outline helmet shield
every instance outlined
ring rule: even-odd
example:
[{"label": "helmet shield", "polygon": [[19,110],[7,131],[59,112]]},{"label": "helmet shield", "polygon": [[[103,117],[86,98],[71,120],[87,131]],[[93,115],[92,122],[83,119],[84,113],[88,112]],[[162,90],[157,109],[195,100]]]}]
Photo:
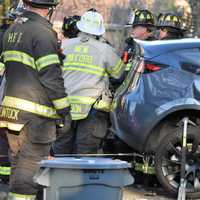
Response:
[{"label": "helmet shield", "polygon": [[146,10],[140,10],[134,9],[136,10],[132,10],[129,16],[128,23],[127,22],[127,27],[133,26],[132,27],[140,25],[145,26],[155,26],[155,18],[154,16],[150,11]]},{"label": "helmet shield", "polygon": [[160,28],[164,28],[168,29],[172,31],[184,31],[183,27],[183,23],[181,18],[179,16],[169,13],[165,14],[163,14],[159,16],[158,21],[157,27]]}]

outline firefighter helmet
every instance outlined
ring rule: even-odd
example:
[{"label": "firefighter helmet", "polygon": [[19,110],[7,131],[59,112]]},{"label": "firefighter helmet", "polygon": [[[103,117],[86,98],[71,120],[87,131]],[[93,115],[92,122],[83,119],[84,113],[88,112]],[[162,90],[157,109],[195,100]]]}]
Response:
[{"label": "firefighter helmet", "polygon": [[19,0],[18,4],[17,4],[10,8],[9,13],[10,17],[14,19],[18,16],[21,16],[25,10],[25,8],[22,0]]},{"label": "firefighter helmet", "polygon": [[127,26],[129,27],[132,26],[132,27],[140,25],[145,26],[155,26],[155,18],[153,14],[148,10],[141,10],[133,9],[130,14],[129,17]]},{"label": "firefighter helmet", "polygon": [[160,28],[164,28],[176,31],[184,31],[182,19],[178,16],[174,14],[168,13],[164,14],[160,14],[158,18],[158,22],[157,27]]},{"label": "firefighter helmet", "polygon": [[59,3],[58,0],[23,0],[23,2],[34,7],[43,8],[53,7],[57,5]]},{"label": "firefighter helmet", "polygon": [[20,0],[18,3],[16,2],[12,4],[10,8],[5,14],[5,16],[3,16],[3,19],[13,21],[18,17],[16,16],[21,16],[23,13],[25,9],[23,4],[22,0]]},{"label": "firefighter helmet", "polygon": [[64,18],[62,28],[62,29],[64,36],[69,38],[73,38],[77,37],[78,33],[80,32],[77,27],[76,23],[80,20],[80,16],[76,15],[73,16],[65,17]]},{"label": "firefighter helmet", "polygon": [[90,34],[98,36],[103,35],[105,33],[105,29],[103,21],[103,18],[101,14],[95,11],[87,11],[81,16],[81,20],[77,22],[77,26],[80,31]]}]

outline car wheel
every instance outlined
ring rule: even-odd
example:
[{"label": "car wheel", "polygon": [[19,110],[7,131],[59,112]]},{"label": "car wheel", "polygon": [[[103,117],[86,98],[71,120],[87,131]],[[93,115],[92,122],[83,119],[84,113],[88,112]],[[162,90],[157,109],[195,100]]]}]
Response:
[{"label": "car wheel", "polygon": [[[181,163],[182,137],[182,128],[178,127],[174,127],[173,129],[169,129],[169,133],[162,139],[161,139],[156,151],[155,160],[155,168],[157,177],[162,186],[169,192],[174,195],[177,195],[178,190],[180,182]],[[199,127],[188,126],[187,144],[186,163],[186,189],[187,197],[192,198],[200,198],[200,131]],[[165,134],[167,133],[162,133]]]}]

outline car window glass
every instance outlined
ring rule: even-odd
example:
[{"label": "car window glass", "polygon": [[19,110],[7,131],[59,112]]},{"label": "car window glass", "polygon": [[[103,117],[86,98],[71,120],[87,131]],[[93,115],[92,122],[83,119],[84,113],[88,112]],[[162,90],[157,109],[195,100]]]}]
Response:
[{"label": "car window glass", "polygon": [[185,49],[173,52],[178,55],[180,59],[180,67],[184,70],[191,72],[191,73],[200,74],[200,59],[197,58],[200,58],[200,49],[198,48],[195,48],[191,49]]}]

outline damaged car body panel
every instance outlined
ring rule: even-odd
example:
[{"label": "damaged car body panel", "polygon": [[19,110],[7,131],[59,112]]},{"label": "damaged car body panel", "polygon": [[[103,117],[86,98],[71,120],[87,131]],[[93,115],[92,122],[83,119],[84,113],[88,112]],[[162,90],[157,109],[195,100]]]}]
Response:
[{"label": "damaged car body panel", "polygon": [[116,135],[132,148],[137,151],[142,152],[152,151],[151,146],[148,146],[150,136],[154,128],[170,114],[185,110],[190,110],[200,111],[200,58],[200,39],[180,39],[182,40],[161,41],[147,42],[137,41],[139,45],[137,53],[131,70],[123,83],[116,92],[113,103],[113,108],[111,115],[112,129]]}]

